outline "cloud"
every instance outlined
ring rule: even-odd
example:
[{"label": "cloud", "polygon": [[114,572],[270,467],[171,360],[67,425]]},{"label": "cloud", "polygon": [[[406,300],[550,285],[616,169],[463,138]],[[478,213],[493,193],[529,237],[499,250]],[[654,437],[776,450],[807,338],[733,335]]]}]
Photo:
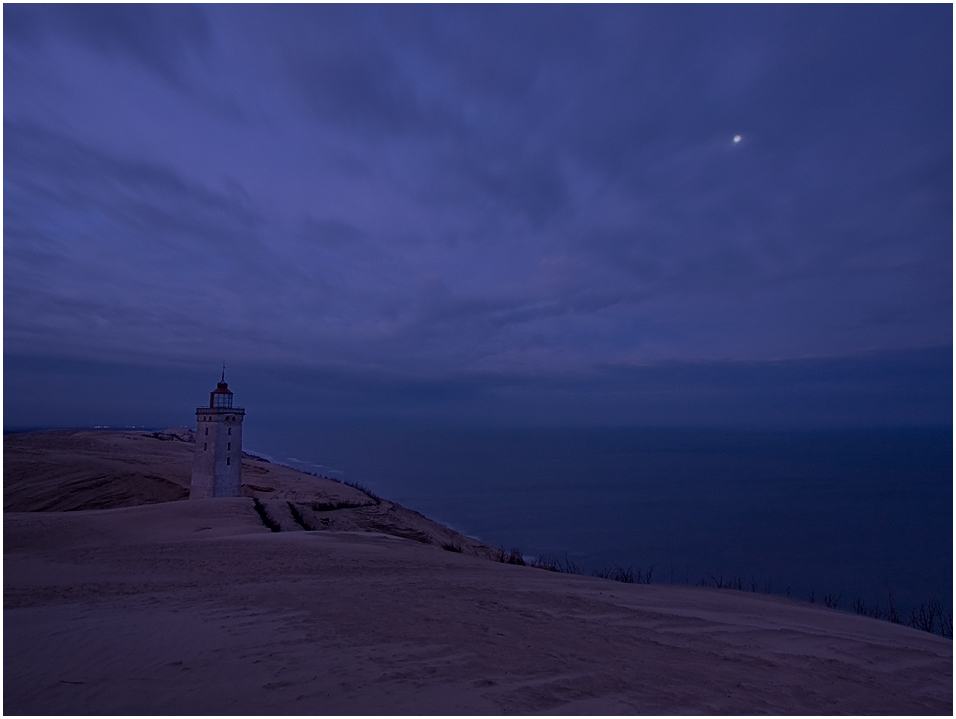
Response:
[{"label": "cloud", "polygon": [[[386,422],[489,426],[646,426],[703,425],[765,429],[806,427],[945,426],[952,421],[952,349],[936,348],[920,351],[878,352],[847,358],[813,358],[768,362],[662,362],[639,366],[608,365],[587,373],[530,376],[515,372],[445,373],[427,376],[348,365],[298,366],[282,363],[230,363],[226,375],[253,425],[283,427],[347,426],[351,423]],[[218,362],[157,362],[152,364],[65,360],[6,354],[5,426],[9,429],[51,424],[60,426],[190,424],[191,410],[218,378]]]},{"label": "cloud", "polygon": [[188,5],[96,4],[82,6],[65,4],[61,5],[21,5],[4,8],[4,43],[56,42],[55,36],[59,35],[85,45],[103,54],[120,56],[138,63],[165,80],[177,85],[184,84],[188,55],[200,55],[209,50],[213,31],[201,7]]},{"label": "cloud", "polygon": [[188,180],[168,168],[105,153],[38,126],[8,123],[4,130],[7,167],[5,186],[5,337],[10,344],[50,349],[66,339],[74,351],[89,352],[99,348],[131,352],[138,346],[151,352],[157,343],[181,347],[176,340],[195,332],[195,341],[201,341],[202,325],[195,316],[197,301],[208,298],[212,288],[222,308],[230,307],[229,284],[236,294],[252,280],[242,270],[247,257],[259,254],[257,227],[263,222],[245,198],[220,194]]},{"label": "cloud", "polygon": [[765,360],[947,345],[952,337],[952,199],[951,76],[951,41],[940,44],[936,9],[562,7],[223,6],[171,8],[5,6],[5,341],[9,351],[67,357],[230,357],[316,366],[345,365],[425,377],[461,372],[561,376],[616,363]]}]

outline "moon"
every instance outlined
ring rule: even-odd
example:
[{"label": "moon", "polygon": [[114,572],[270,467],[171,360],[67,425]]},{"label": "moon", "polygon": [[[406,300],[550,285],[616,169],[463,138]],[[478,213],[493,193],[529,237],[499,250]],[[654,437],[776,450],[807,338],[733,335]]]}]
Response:
[{"label": "moon", "polygon": [[742,138],[742,136],[740,135],[735,135],[733,139],[733,141],[735,144],[741,142]]}]

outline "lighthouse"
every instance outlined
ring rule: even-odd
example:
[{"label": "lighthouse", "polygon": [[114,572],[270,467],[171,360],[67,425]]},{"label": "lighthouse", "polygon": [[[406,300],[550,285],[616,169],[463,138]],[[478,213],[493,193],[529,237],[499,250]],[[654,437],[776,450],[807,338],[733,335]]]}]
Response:
[{"label": "lighthouse", "polygon": [[200,407],[196,409],[197,426],[190,494],[190,500],[216,497],[240,497],[242,444],[242,423],[245,412],[243,408],[233,406],[233,394],[224,380],[224,367],[222,378],[210,395],[208,407]]}]

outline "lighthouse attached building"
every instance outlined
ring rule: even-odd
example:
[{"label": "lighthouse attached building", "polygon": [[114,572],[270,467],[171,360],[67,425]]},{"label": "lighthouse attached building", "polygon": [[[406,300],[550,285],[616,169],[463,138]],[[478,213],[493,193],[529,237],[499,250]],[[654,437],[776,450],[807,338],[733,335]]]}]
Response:
[{"label": "lighthouse attached building", "polygon": [[190,499],[197,499],[217,497],[240,497],[242,444],[242,423],[245,413],[243,408],[233,407],[233,394],[228,388],[224,378],[211,393],[209,407],[200,407],[196,409],[197,423],[196,440],[190,494]]}]

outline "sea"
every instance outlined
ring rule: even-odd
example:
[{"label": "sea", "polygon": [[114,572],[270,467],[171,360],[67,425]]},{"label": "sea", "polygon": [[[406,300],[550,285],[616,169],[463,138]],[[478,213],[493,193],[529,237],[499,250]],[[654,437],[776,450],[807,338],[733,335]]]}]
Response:
[{"label": "sea", "polygon": [[847,610],[896,607],[900,613],[935,599],[952,612],[953,580],[953,433],[951,427],[798,431],[755,431],[710,429],[558,428],[414,428],[390,426],[299,427],[246,428],[246,451],[316,474],[358,483],[378,494],[509,553],[514,548],[527,559],[551,559],[585,573],[627,571],[657,584],[728,586],[828,604]]}]

